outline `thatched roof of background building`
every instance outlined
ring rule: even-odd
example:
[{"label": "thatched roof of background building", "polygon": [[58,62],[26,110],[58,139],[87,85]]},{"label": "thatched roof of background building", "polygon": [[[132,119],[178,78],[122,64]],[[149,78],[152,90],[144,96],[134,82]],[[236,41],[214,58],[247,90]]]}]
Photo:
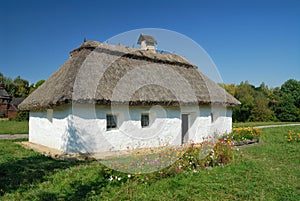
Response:
[{"label": "thatched roof of background building", "polygon": [[[178,55],[172,54],[164,54],[116,45],[106,44],[95,41],[88,41],[83,43],[80,47],[70,52],[71,58],[64,63],[51,77],[19,105],[19,108],[25,110],[42,110],[64,104],[75,103],[111,104],[111,102],[122,104],[128,103],[131,105],[173,105],[186,104],[201,105],[220,104],[230,106],[235,106],[241,104],[237,100],[199,71],[197,67],[189,62],[184,58]],[[171,82],[173,89],[176,89],[176,94],[167,87],[157,83],[145,85],[145,81],[154,80],[159,80],[152,75],[160,77],[162,81]],[[119,85],[127,75],[132,73],[134,76],[134,84],[126,84],[125,89],[133,93],[123,93],[123,85]],[[190,90],[187,90],[186,86],[173,75],[175,74],[184,79],[189,85]],[[142,86],[137,89],[135,84]],[[114,94],[119,90],[119,96]],[[102,66],[109,65],[107,69]],[[178,93],[181,98],[178,100]],[[128,82],[132,81],[129,77]],[[189,93],[192,89],[193,93]]]},{"label": "thatched roof of background building", "polygon": [[11,99],[11,97],[6,90],[5,91],[4,84],[2,83],[0,83],[0,98],[3,99]]},{"label": "thatched roof of background building", "polygon": [[23,102],[25,98],[12,98],[12,101],[9,103],[12,105],[17,109],[19,108],[19,106],[22,102],[22,100]]}]

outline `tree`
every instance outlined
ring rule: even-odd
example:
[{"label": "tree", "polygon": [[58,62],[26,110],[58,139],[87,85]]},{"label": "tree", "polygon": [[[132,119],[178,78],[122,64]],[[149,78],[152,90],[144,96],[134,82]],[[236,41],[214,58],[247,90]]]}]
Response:
[{"label": "tree", "polygon": [[15,89],[15,87],[11,78],[3,76],[2,77],[1,81],[2,81],[6,90],[9,94],[13,94],[12,93]]},{"label": "tree", "polygon": [[284,94],[290,94],[292,97],[294,103],[297,108],[300,108],[300,80],[299,82],[293,79],[288,79],[281,87],[281,93]]},{"label": "tree", "polygon": [[279,87],[275,87],[277,88],[270,89],[269,92],[268,99],[269,97],[269,108],[273,111],[275,111],[278,106],[278,105],[280,101],[280,92],[281,92]]},{"label": "tree", "polygon": [[257,91],[261,92],[262,93],[266,96],[268,96],[270,92],[270,91],[267,85],[266,85],[263,81],[257,89]]},{"label": "tree", "polygon": [[281,121],[285,121],[290,122],[297,121],[299,117],[299,109],[295,106],[294,102],[294,98],[291,94],[287,93],[283,93],[281,97],[281,99],[279,105],[276,110],[276,114],[277,118]]},{"label": "tree", "polygon": [[253,109],[254,103],[255,87],[251,85],[246,81],[247,82],[241,82],[241,84],[236,87],[234,96],[241,102],[241,106],[233,109],[233,120],[236,121],[243,121],[241,122],[249,121],[249,116],[250,118],[252,107]]},{"label": "tree", "polygon": [[237,95],[236,94],[236,92],[237,86],[233,84],[227,84],[229,85],[224,84],[220,84],[221,88],[222,87],[229,93],[233,96]]},{"label": "tree", "polygon": [[21,79],[21,77],[19,76],[14,79],[13,83],[16,87],[14,93],[15,94],[11,94],[15,97],[22,97],[24,98],[28,96],[29,94],[29,82],[27,80]]},{"label": "tree", "polygon": [[280,94],[280,100],[276,107],[275,108],[277,118],[282,121],[295,121],[300,120],[300,116],[299,112],[300,108],[300,82],[293,79],[289,79],[281,86],[279,96]]},{"label": "tree", "polygon": [[30,86],[30,90],[29,94],[30,94],[43,84],[45,81],[46,80],[40,80],[35,83],[37,84],[31,84]]},{"label": "tree", "polygon": [[46,81],[44,80],[41,80],[37,81],[35,85],[35,89],[36,89],[40,86]]},{"label": "tree", "polygon": [[256,96],[254,101],[254,105],[251,111],[251,115],[249,119],[249,120],[254,121],[272,121],[276,120],[275,114],[274,113],[269,107],[269,101],[267,97],[262,94],[264,93],[261,93]]}]

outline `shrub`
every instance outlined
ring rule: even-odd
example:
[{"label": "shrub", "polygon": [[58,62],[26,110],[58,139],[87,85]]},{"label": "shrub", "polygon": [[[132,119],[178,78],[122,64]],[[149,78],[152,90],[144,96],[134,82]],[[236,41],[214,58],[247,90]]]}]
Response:
[{"label": "shrub", "polygon": [[12,118],[9,119],[12,121],[28,121],[29,119],[29,111],[24,111],[18,110],[16,116]]}]

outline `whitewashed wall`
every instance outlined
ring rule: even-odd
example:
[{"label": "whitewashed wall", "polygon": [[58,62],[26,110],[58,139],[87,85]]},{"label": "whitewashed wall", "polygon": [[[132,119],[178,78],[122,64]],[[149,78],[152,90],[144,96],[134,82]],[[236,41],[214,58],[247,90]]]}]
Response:
[{"label": "whitewashed wall", "polygon": [[[148,147],[156,147],[166,145],[180,145],[182,136],[181,131],[181,113],[190,114],[189,123],[189,141],[200,142],[207,136],[215,134],[223,134],[231,131],[232,122],[231,115],[231,109],[227,109],[220,107],[181,107],[181,109],[174,107],[163,107],[158,106],[150,107],[119,107],[111,109],[103,106],[79,105],[67,106],[55,108],[51,120],[51,111],[45,112],[30,112],[29,129],[29,141],[64,151],[70,153],[74,152],[77,153],[109,151],[132,149]],[[106,113],[117,115],[117,120],[118,128],[106,131]],[[140,118],[142,113],[150,113],[150,126],[145,128],[141,128]],[[211,114],[214,113],[214,121],[212,122]]]},{"label": "whitewashed wall", "polygon": [[219,106],[214,106],[211,110],[211,115],[213,115],[213,121],[211,124],[211,129],[210,133],[214,133],[216,135],[222,135],[226,133],[230,133],[232,129],[232,112],[231,108],[226,108]]},{"label": "whitewashed wall", "polygon": [[53,116],[52,121],[49,121],[47,114],[47,112],[30,112],[29,123],[29,141],[32,142],[40,144],[53,148],[60,149],[61,151],[61,140],[63,135],[66,131],[67,125],[67,120],[69,115],[70,109],[68,106],[67,108],[63,108],[57,109],[53,112]]}]

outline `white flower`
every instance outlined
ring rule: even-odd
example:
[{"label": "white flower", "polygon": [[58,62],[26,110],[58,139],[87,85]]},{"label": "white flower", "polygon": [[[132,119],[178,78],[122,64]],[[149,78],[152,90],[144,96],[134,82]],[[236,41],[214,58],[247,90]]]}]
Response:
[{"label": "white flower", "polygon": [[113,177],[111,175],[109,178],[109,181],[112,181],[113,179]]},{"label": "white flower", "polygon": [[131,176],[132,175],[128,174],[128,178],[131,178]]},{"label": "white flower", "polygon": [[118,177],[118,181],[119,181],[123,178],[120,177]]}]

